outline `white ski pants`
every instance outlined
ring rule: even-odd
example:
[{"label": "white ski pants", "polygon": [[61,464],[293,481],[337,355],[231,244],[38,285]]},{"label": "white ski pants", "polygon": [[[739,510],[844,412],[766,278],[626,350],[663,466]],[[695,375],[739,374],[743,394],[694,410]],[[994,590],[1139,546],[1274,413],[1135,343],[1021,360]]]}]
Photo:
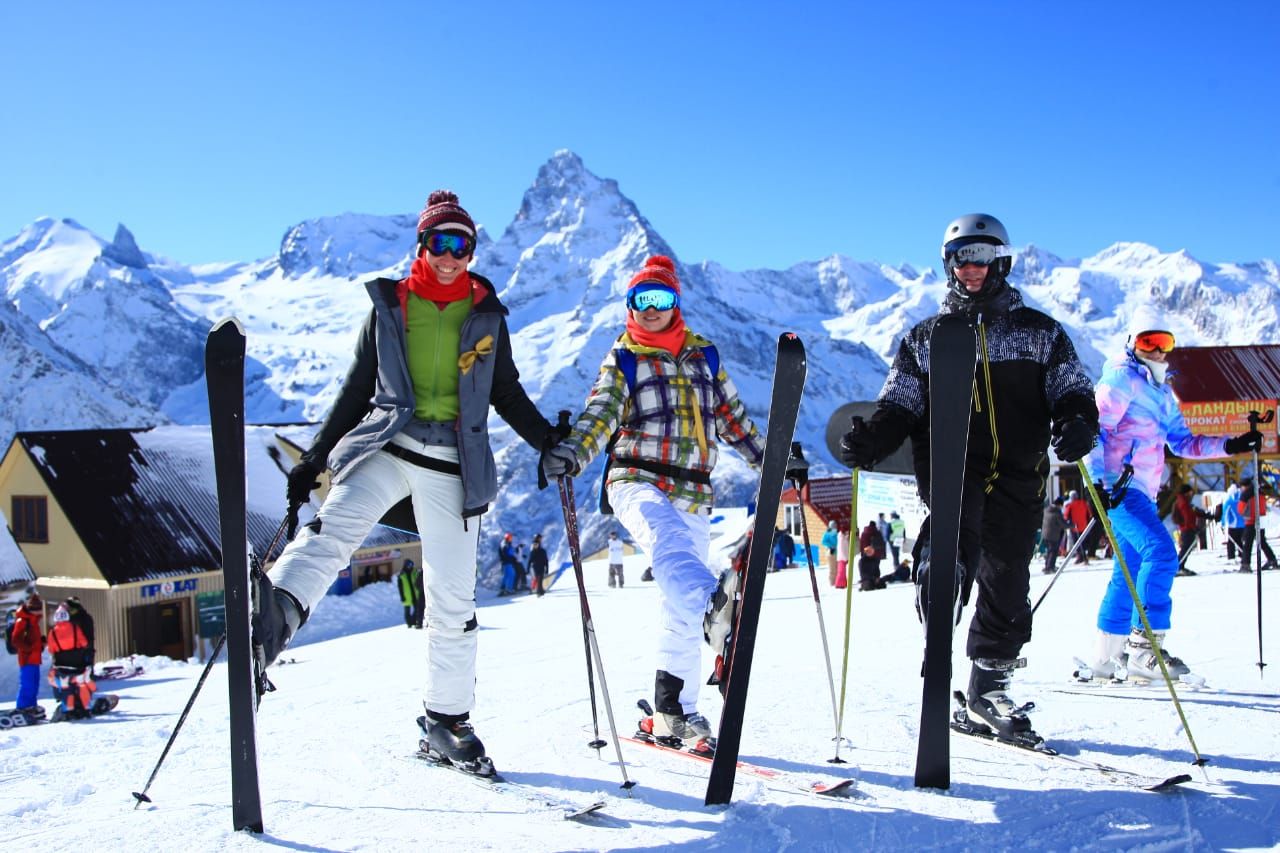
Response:
[{"label": "white ski pants", "polygon": [[[425,696],[427,709],[444,714],[462,714],[473,710],[476,678],[477,630],[475,618],[476,555],[480,518],[469,519],[465,525],[461,515],[463,496],[461,478],[415,465],[381,450],[368,457],[331,490],[315,519],[288,545],[270,572],[273,584],[293,594],[304,607],[314,610],[341,569],[347,566],[352,555],[385,512],[407,496],[411,498],[421,540],[428,644],[427,678]],[[422,455],[457,463],[457,448],[426,445],[400,434],[391,441]]]},{"label": "white ski pants", "polygon": [[636,545],[651,556],[653,574],[659,593],[660,615],[657,657],[657,668],[683,680],[679,700],[685,713],[696,711],[701,683],[701,657],[703,641],[703,620],[707,605],[718,585],[718,575],[707,566],[710,535],[708,514],[686,512],[674,507],[660,488],[644,483],[625,482],[609,485],[608,496],[616,516],[631,535]]}]

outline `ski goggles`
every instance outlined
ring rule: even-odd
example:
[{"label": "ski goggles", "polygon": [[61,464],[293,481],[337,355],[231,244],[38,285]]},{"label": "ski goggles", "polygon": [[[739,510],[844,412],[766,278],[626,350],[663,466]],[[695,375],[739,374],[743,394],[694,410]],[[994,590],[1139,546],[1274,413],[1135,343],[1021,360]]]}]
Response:
[{"label": "ski goggles", "polygon": [[628,291],[626,303],[628,308],[639,311],[643,311],[652,308],[658,311],[664,311],[676,308],[679,304],[679,294],[673,290],[663,285],[655,283],[642,283]]},{"label": "ski goggles", "polygon": [[1172,333],[1163,331],[1150,331],[1137,335],[1135,339],[1135,348],[1145,351],[1157,351],[1167,353],[1173,350],[1175,346],[1175,337]]},{"label": "ski goggles", "polygon": [[447,253],[460,260],[472,254],[476,244],[475,238],[462,232],[451,231],[426,230],[420,236],[420,245],[425,248],[432,256],[441,256]]},{"label": "ski goggles", "polygon": [[990,266],[998,257],[1005,257],[1007,251],[1004,247],[985,242],[973,242],[953,247],[948,247],[944,255],[946,262],[953,268],[958,268],[968,264],[983,266]]}]

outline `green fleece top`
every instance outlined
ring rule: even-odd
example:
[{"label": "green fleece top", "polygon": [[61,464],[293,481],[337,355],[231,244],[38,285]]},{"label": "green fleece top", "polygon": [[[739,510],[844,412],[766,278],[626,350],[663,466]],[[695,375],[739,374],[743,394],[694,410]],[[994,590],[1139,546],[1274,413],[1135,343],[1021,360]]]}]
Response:
[{"label": "green fleece top", "polygon": [[437,422],[454,422],[459,416],[459,373],[458,362],[462,326],[471,310],[472,300],[467,298],[448,303],[441,309],[433,302],[409,293],[407,299],[406,335],[408,363],[415,399],[415,416],[418,420]]}]

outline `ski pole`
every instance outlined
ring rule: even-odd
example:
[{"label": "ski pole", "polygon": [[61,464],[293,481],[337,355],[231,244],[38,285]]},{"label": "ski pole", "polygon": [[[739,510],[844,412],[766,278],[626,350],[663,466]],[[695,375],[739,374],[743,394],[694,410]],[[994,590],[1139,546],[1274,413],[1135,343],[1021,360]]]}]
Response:
[{"label": "ski pole", "polygon": [[1033,616],[1073,557],[1085,541],[1097,523],[1096,516],[1089,523],[1062,559],[1050,582],[1031,610]]},{"label": "ski pole", "polygon": [[[830,695],[833,711],[833,720],[837,728],[836,737],[839,741],[839,712],[837,707],[833,673],[827,635],[816,574],[816,570],[811,548],[806,516],[802,501],[800,514],[802,539],[807,562],[823,648],[823,658],[826,665]],[[792,442],[792,454],[803,460],[802,448],[798,442]],[[799,482],[794,478],[790,481],[799,496],[801,490]]]},{"label": "ski pole", "polygon": [[[1255,475],[1255,503],[1254,512],[1255,534],[1255,573],[1257,602],[1258,666],[1261,679],[1266,664],[1263,659],[1263,650],[1262,575],[1262,539],[1263,531],[1261,523],[1261,500],[1262,472],[1260,466],[1259,452],[1256,448],[1251,452]],[[1251,430],[1257,433],[1259,424],[1269,424],[1274,418],[1275,410],[1269,410],[1262,416],[1256,411],[1249,411],[1248,418]]]},{"label": "ski pole", "polygon": [[[599,673],[601,690],[619,764],[623,779],[622,789],[629,789],[636,784],[628,778],[607,686],[606,677],[588,604],[581,558],[572,478],[563,475],[557,478],[566,528],[567,539],[578,588],[584,635],[590,653],[588,657],[588,675],[591,682],[590,658],[594,657],[596,669]],[[592,682],[591,690],[594,719],[595,713],[594,687]],[[599,741],[598,724],[596,734]],[[567,417],[567,413],[562,413],[562,417]]]},{"label": "ski pole", "polygon": [[[847,683],[847,671],[849,655],[851,623],[852,585],[849,581],[848,560],[846,560],[846,601],[844,629],[844,644],[839,705],[837,713],[835,756],[827,763],[846,763],[840,757],[840,748],[842,741],[842,729]],[[857,524],[857,508],[859,477],[859,468],[853,468],[851,474],[850,537],[850,552],[846,557],[852,557],[853,537]]]},{"label": "ski pole", "polygon": [[[1069,550],[1050,582],[1031,610],[1033,616],[1056,582],[1059,576],[1069,563],[1074,554],[1088,538],[1097,521],[1097,516],[1094,516]],[[1127,490],[1134,471],[1131,465],[1126,462],[1122,474],[1113,485],[1110,502],[1112,506],[1117,505],[1118,500]]]},{"label": "ski pole", "polygon": [[[226,641],[226,636],[224,632],[217,641],[208,661],[161,754],[146,784],[141,792],[132,792],[132,796],[136,798],[135,810],[144,802],[152,802],[147,794],[196,700],[213,666],[217,660]],[[285,530],[287,522],[287,517],[278,528],[265,553],[270,557]]]},{"label": "ski pole", "polygon": [[1145,636],[1150,644],[1195,757],[1194,764],[1203,768],[1207,761],[1199,752],[1164,659],[1164,652],[1155,636],[1146,613],[1146,609],[1139,596],[1137,589],[1107,515],[1107,507],[1092,482],[1085,462],[1082,458],[1076,463],[1095,510],[1096,518],[1100,520],[1111,547],[1117,564],[1120,568],[1140,619]]}]

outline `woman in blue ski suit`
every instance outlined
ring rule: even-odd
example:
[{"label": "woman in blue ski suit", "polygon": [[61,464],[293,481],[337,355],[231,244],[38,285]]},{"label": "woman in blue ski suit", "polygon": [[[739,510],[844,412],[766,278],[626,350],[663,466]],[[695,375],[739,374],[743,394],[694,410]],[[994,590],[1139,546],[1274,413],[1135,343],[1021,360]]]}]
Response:
[{"label": "woman in blue ski suit", "polygon": [[[1191,434],[1171,389],[1166,383],[1166,358],[1176,342],[1166,323],[1140,308],[1124,352],[1108,362],[1095,389],[1100,429],[1099,443],[1086,460],[1092,478],[1109,491],[1129,465],[1133,470],[1131,484],[1118,495],[1108,517],[1159,646],[1171,624],[1171,589],[1179,564],[1176,547],[1157,513],[1155,500],[1164,472],[1165,444],[1178,456],[1195,459],[1216,458],[1248,451],[1260,445],[1262,434],[1250,431],[1236,438]],[[1123,677],[1117,666],[1122,653],[1128,651],[1127,674],[1149,679],[1159,676],[1159,668],[1117,559],[1099,611],[1097,645],[1091,669],[1094,678]],[[1173,678],[1190,671],[1186,664],[1165,652],[1165,661]]]}]

